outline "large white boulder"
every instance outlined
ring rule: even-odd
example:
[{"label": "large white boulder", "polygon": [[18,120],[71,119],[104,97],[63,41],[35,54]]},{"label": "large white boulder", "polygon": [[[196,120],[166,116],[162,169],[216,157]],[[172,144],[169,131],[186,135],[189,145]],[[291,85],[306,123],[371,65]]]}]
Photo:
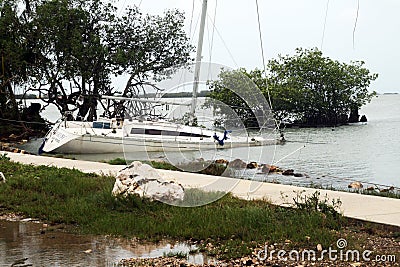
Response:
[{"label": "large white boulder", "polygon": [[135,160],[131,165],[119,171],[113,188],[112,193],[115,196],[121,195],[123,196],[134,195],[136,194],[142,197],[160,201],[168,201],[183,200],[184,196],[184,188],[179,184],[172,181],[166,181],[162,174],[148,164],[144,164]]}]

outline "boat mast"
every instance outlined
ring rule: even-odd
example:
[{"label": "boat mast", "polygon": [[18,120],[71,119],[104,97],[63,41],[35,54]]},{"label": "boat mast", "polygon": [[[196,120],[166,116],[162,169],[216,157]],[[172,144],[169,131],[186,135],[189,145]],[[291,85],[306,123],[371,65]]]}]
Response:
[{"label": "boat mast", "polygon": [[196,109],[198,91],[200,75],[200,71],[202,56],[203,38],[204,36],[205,24],[207,9],[207,1],[209,0],[203,0],[201,18],[199,35],[197,49],[196,62],[194,76],[193,92],[192,99],[190,114],[191,118],[191,122],[194,123],[195,121],[195,107]]}]

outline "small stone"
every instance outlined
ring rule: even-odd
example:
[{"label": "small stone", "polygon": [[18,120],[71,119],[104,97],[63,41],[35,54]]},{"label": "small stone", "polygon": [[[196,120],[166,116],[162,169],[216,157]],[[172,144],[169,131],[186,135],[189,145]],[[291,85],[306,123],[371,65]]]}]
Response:
[{"label": "small stone", "polygon": [[287,169],[289,170],[286,170],[281,174],[287,176],[294,175],[294,170],[292,169]]},{"label": "small stone", "polygon": [[316,246],[317,250],[317,251],[321,252],[323,249],[321,244],[319,244]]},{"label": "small stone", "polygon": [[87,249],[89,250],[85,250],[84,253],[88,254],[92,253],[92,249]]},{"label": "small stone", "polygon": [[355,189],[359,189],[363,188],[363,184],[362,186],[361,182],[353,182],[349,184],[348,187],[349,188]]},{"label": "small stone", "polygon": [[220,164],[225,164],[225,165],[229,164],[229,161],[228,161],[224,159],[219,159],[215,160],[215,163]]},{"label": "small stone", "polygon": [[270,173],[277,172],[278,168],[276,166],[272,165],[265,164],[263,165],[262,166],[261,172],[266,173]]},{"label": "small stone", "polygon": [[250,169],[256,169],[258,166],[259,165],[255,162],[251,162],[245,166],[247,167],[245,168]]},{"label": "small stone", "polygon": [[228,166],[231,168],[241,169],[242,168],[246,168],[246,166],[247,164],[243,161],[240,159],[236,159],[232,161],[231,161]]}]

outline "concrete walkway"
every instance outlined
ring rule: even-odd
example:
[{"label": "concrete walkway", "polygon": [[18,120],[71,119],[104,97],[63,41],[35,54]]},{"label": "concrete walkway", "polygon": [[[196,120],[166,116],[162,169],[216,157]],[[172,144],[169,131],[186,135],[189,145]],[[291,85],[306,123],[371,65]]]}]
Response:
[{"label": "concrete walkway", "polygon": [[[312,194],[316,191],[319,191],[322,198],[326,196],[329,200],[338,199],[342,202],[341,208],[344,216],[379,223],[397,226],[400,226],[400,199],[395,199],[344,192],[337,191],[323,190],[285,185],[260,182],[253,181],[189,173],[163,170],[159,170],[167,177],[176,181],[186,187],[208,190],[231,192],[236,196],[245,199],[266,199],[277,205],[290,205],[295,197],[301,192],[303,196]],[[87,173],[93,173],[109,175],[114,175],[124,166],[111,165],[103,163],[48,157],[20,154],[7,152],[7,156],[14,161],[27,164],[53,166],[77,169]],[[1,155],[5,152],[0,152]]]}]

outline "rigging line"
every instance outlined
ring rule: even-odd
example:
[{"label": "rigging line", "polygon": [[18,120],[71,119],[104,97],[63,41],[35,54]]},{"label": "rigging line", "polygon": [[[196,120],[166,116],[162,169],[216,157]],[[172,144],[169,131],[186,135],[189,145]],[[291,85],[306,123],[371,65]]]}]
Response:
[{"label": "rigging line", "polygon": [[215,3],[214,14],[212,22],[213,27],[212,31],[210,47],[209,56],[209,61],[208,74],[208,79],[210,79],[213,77],[210,77],[211,69],[211,65],[212,55],[213,47],[215,32],[215,24],[216,18],[217,6],[218,0],[216,0]]},{"label": "rigging line", "polygon": [[[256,4],[257,16],[258,25],[260,44],[261,48],[262,60],[264,71],[264,75],[266,76],[267,74],[265,58],[264,51],[263,40],[262,35],[260,18],[259,9],[258,0],[256,0]],[[271,98],[268,88],[268,84],[267,82],[266,87],[267,91],[268,99],[270,105],[270,109],[273,110]]]},{"label": "rigging line", "polygon": [[320,50],[322,51],[325,35],[325,33],[327,21],[329,6],[329,4],[330,0],[327,0],[326,10],[325,14],[325,18],[324,22],[323,31],[321,43]]},{"label": "rigging line", "polygon": [[126,4],[127,0],[124,0],[124,1],[119,12],[118,13],[118,18],[120,16],[124,9]]},{"label": "rigging line", "polygon": [[228,47],[226,43],[222,37],[222,36],[219,31],[215,25],[213,25],[218,36],[221,40],[230,57],[234,64],[236,68],[239,68],[239,66],[235,60],[232,53],[231,52]]},{"label": "rigging line", "polygon": [[[310,131],[309,130],[306,141],[304,145],[304,149],[309,143],[310,135]],[[297,159],[298,161],[301,155],[301,150],[300,149]]]},{"label": "rigging line", "polygon": [[195,4],[195,0],[193,0],[192,4],[192,8],[190,21],[189,32],[189,37],[191,37],[192,31],[193,22],[194,12]]},{"label": "rigging line", "polygon": [[360,1],[358,0],[357,9],[356,18],[353,30],[353,49],[355,49],[355,33],[357,25],[359,15]]},{"label": "rigging line", "polygon": [[277,161],[276,161],[272,164],[275,165],[285,159],[296,153],[302,149],[306,147],[306,145],[303,146],[288,154]]},{"label": "rigging line", "polygon": [[[261,27],[260,16],[258,0],[256,0],[256,5],[257,17],[258,25],[259,35],[261,50],[262,60],[264,71],[265,78],[267,79],[267,72],[265,59],[263,41]],[[271,95],[269,91],[268,82],[266,79],[266,89],[269,105],[270,110],[272,111],[273,109],[271,97]],[[275,158],[277,149],[277,145],[276,147],[275,145],[273,155],[273,159]],[[274,117],[275,126],[279,129],[279,125],[277,119],[276,121]],[[261,134],[261,130],[260,128],[260,132]]]}]

